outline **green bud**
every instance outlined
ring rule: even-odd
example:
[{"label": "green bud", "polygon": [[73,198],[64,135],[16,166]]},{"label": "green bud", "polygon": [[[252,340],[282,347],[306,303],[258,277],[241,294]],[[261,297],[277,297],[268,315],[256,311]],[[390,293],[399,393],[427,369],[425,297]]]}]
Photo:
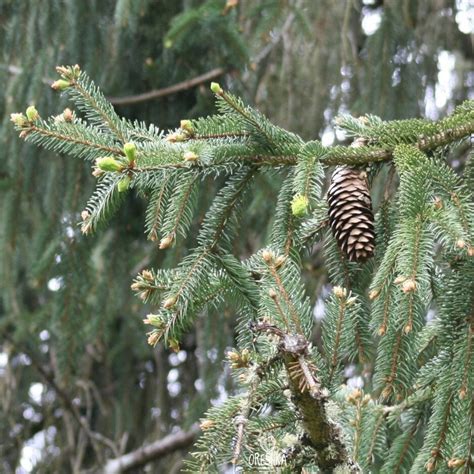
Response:
[{"label": "green bud", "polygon": [[194,131],[192,126],[192,122],[189,120],[181,120],[180,123],[180,128],[186,131],[191,134],[195,132]]},{"label": "green bud", "polygon": [[136,157],[136,148],[134,143],[125,143],[123,149],[127,158],[129,163],[131,164],[135,161]]},{"label": "green bud", "polygon": [[124,176],[117,184],[117,188],[119,192],[124,192],[128,190],[131,180],[132,179],[128,176]]},{"label": "green bud", "polygon": [[180,348],[179,341],[173,338],[169,338],[167,342],[168,342],[168,347],[174,352],[179,352]]},{"label": "green bud", "polygon": [[213,82],[212,81],[210,88],[213,93],[220,95],[223,93],[223,89],[221,87],[219,83]]},{"label": "green bud", "polygon": [[292,214],[297,217],[302,217],[307,214],[308,206],[309,202],[307,197],[303,195],[299,194],[298,194],[294,196],[291,204]]},{"label": "green bud", "polygon": [[52,89],[55,90],[60,91],[64,90],[69,87],[71,85],[69,81],[62,79],[58,80],[56,80],[51,86]]},{"label": "green bud", "polygon": [[39,114],[34,105],[30,106],[26,109],[26,116],[28,120],[32,122],[33,121],[37,120],[39,118]]},{"label": "green bud", "polygon": [[115,158],[111,157],[105,157],[103,158],[99,158],[96,162],[97,167],[102,170],[112,172],[116,171],[120,171],[123,169],[123,165],[120,164]]}]

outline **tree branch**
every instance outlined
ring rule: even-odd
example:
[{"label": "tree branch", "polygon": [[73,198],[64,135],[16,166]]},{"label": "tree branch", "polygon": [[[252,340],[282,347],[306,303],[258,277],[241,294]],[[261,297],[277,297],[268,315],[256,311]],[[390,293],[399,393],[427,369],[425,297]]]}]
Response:
[{"label": "tree branch", "polygon": [[141,94],[118,97],[108,97],[108,100],[114,105],[130,105],[154,99],[192,88],[224,74],[227,71],[223,68],[219,67],[188,80],[186,80],[164,88],[149,91]]},{"label": "tree branch", "polygon": [[292,401],[300,413],[302,422],[310,444],[317,453],[316,463],[322,472],[333,472],[336,467],[345,468],[345,472],[352,474],[357,474],[361,472],[359,467],[351,458],[344,443],[340,427],[330,420],[327,411],[327,406],[329,399],[329,392],[323,388],[316,374],[317,369],[309,357],[309,343],[303,335],[286,333],[276,326],[264,322],[260,322],[253,325],[252,330],[256,332],[266,332],[279,337],[280,341],[278,348],[288,375],[289,385],[292,395]]},{"label": "tree branch", "polygon": [[301,414],[303,424],[311,444],[317,452],[317,464],[323,472],[332,472],[337,467],[345,467],[347,472],[354,474],[359,473],[360,469],[351,459],[344,444],[339,427],[329,419],[327,412],[327,405],[330,393],[323,389],[318,378],[315,373],[316,369],[313,364],[308,358],[308,342],[304,336],[293,334],[287,334],[282,338],[279,348],[285,364],[290,384],[290,389],[292,393],[292,399]]},{"label": "tree branch", "polygon": [[[224,74],[226,71],[223,67],[218,67],[196,77],[175,84],[164,88],[152,90],[141,94],[118,97],[108,97],[108,100],[114,105],[130,105],[162,97],[186,90],[190,89],[196,86],[211,80]],[[18,66],[1,64],[0,69],[2,69],[13,75],[19,75],[23,73],[24,69]],[[41,79],[43,83],[50,86],[55,80],[45,77]]]},{"label": "tree branch", "polygon": [[104,467],[104,474],[119,474],[128,470],[142,466],[150,461],[158,459],[180,449],[185,448],[192,444],[199,433],[199,429],[198,425],[193,425],[189,431],[180,431],[174,434],[170,434],[162,439],[141,447],[134,451],[132,451],[117,458],[107,461]]},{"label": "tree branch", "polygon": [[84,417],[82,417],[78,408],[72,401],[66,392],[56,381],[53,374],[51,374],[41,365],[32,352],[25,349],[26,348],[19,349],[12,338],[8,334],[4,334],[4,338],[9,341],[18,352],[23,352],[30,358],[32,366],[37,370],[44,380],[55,392],[65,409],[71,414],[74,419],[82,428],[90,440],[92,445],[98,456],[100,456],[96,445],[96,441],[109,448],[114,454],[117,453],[117,448],[112,440],[98,432],[93,431]]}]

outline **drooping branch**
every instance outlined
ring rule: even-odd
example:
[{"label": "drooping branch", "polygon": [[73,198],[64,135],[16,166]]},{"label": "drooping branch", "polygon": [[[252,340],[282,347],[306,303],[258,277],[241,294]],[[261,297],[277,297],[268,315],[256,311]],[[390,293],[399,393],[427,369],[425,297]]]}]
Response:
[{"label": "drooping branch", "polygon": [[189,431],[179,431],[147,445],[143,446],[136,450],[132,451],[114,459],[108,460],[104,467],[104,474],[119,474],[131,469],[137,468],[181,449],[186,448],[194,442],[200,430],[198,425],[194,425]]}]

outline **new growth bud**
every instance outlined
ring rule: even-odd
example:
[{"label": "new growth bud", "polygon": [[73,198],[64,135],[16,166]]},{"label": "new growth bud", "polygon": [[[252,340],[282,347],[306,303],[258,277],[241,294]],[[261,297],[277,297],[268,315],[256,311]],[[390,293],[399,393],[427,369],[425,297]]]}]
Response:
[{"label": "new growth bud", "polygon": [[65,121],[68,122],[72,122],[74,118],[74,114],[71,109],[67,108],[65,110],[64,108],[63,114],[62,114]]},{"label": "new growth bud", "polygon": [[270,298],[275,299],[277,298],[277,292],[272,288],[271,287],[268,291],[268,296],[269,294]]},{"label": "new growth bud", "polygon": [[335,286],[333,289],[333,292],[336,297],[341,299],[346,297],[347,295],[347,290],[344,288],[339,286]]},{"label": "new growth bud", "polygon": [[125,175],[117,184],[117,189],[119,193],[124,192],[128,190],[130,185],[131,179],[128,175]]},{"label": "new growth bud", "polygon": [[103,157],[105,158],[100,158],[96,160],[96,163],[97,167],[103,171],[114,172],[120,171],[123,169],[123,165],[120,164],[115,158],[111,157]]},{"label": "new growth bud", "polygon": [[436,209],[438,209],[438,210],[443,208],[443,203],[441,199],[437,195],[434,199],[433,204]]},{"label": "new growth bud", "polygon": [[191,151],[188,151],[184,153],[183,157],[186,162],[194,162],[198,160],[199,158],[199,156],[195,153]]},{"label": "new growth bud", "polygon": [[363,393],[361,389],[357,388],[356,389],[349,394],[348,394],[346,398],[347,402],[351,404],[356,405],[361,398],[362,398]]},{"label": "new growth bud", "polygon": [[136,149],[135,144],[131,143],[125,143],[123,149],[129,163],[130,164],[134,163],[136,159]]},{"label": "new growth bud", "polygon": [[415,291],[417,285],[415,280],[411,278],[405,280],[402,285],[402,291],[405,293],[407,293]]},{"label": "new growth bud", "polygon": [[296,217],[303,217],[307,213],[309,202],[307,197],[303,195],[299,194],[298,194],[293,197],[293,199],[291,204],[292,214]]},{"label": "new growth bud", "polygon": [[168,340],[168,347],[174,352],[179,352],[180,348],[179,343],[176,339],[171,338],[169,339]]},{"label": "new growth bud", "polygon": [[265,262],[268,263],[272,262],[275,256],[274,255],[272,251],[265,249],[262,253],[262,257]]},{"label": "new growth bud", "polygon": [[212,81],[210,88],[212,92],[218,95],[222,95],[223,94],[223,90],[220,85],[219,83],[213,82]]},{"label": "new growth bud", "polygon": [[81,71],[80,66],[76,64],[77,65],[71,66],[58,66],[57,65],[56,70],[62,77],[66,79],[68,78],[75,79],[79,77]]},{"label": "new growth bud", "polygon": [[465,459],[457,458],[453,458],[448,461],[448,468],[453,469],[461,467],[466,463],[466,461]]},{"label": "new growth bud", "polygon": [[59,79],[52,83],[51,87],[53,90],[60,91],[64,90],[72,85],[71,84],[69,81],[68,81],[64,79]]},{"label": "new growth bud", "polygon": [[281,267],[286,261],[286,257],[282,255],[279,255],[275,260],[275,266],[277,269]]},{"label": "new growth bud", "polygon": [[192,126],[192,122],[189,120],[181,120],[180,123],[180,128],[184,130],[190,134],[194,134],[194,130]]},{"label": "new growth bud", "polygon": [[180,142],[185,141],[190,137],[186,134],[174,132],[166,136],[165,140],[172,143]]},{"label": "new growth bud", "polygon": [[394,281],[394,284],[398,284],[397,285],[402,283],[408,278],[402,275],[400,275],[396,277]]},{"label": "new growth bud", "polygon": [[202,431],[206,431],[212,428],[215,424],[212,420],[207,419],[203,419],[200,424],[200,427]]},{"label": "new growth bud", "polygon": [[144,324],[152,325],[158,328],[162,328],[165,326],[165,322],[161,316],[154,314],[148,314],[144,320],[143,319]]},{"label": "new growth bud", "polygon": [[163,308],[165,309],[169,309],[175,305],[177,300],[177,297],[173,296],[168,298],[163,301]]},{"label": "new growth bud", "polygon": [[157,331],[152,331],[152,332],[148,334],[148,338],[147,340],[148,344],[154,347],[158,342],[161,336],[161,333]]},{"label": "new growth bud", "polygon": [[238,351],[234,350],[227,352],[227,357],[231,364],[232,368],[236,369],[243,368],[248,366],[250,362],[250,353],[248,349],[244,349],[239,353]]},{"label": "new growth bud", "polygon": [[105,172],[99,168],[98,167],[94,167],[92,174],[93,176],[97,178],[103,175]]},{"label": "new growth bud", "polygon": [[161,239],[161,240],[159,244],[159,249],[165,249],[169,248],[172,244],[174,240],[173,234],[172,236],[171,234]]},{"label": "new growth bud", "polygon": [[26,110],[26,116],[29,121],[32,122],[38,119],[39,118],[39,114],[35,106],[31,105]]},{"label": "new growth bud", "polygon": [[27,121],[27,119],[24,114],[18,113],[13,113],[10,115],[10,119],[16,126],[21,127],[25,125]]},{"label": "new growth bud", "polygon": [[380,293],[380,291],[381,290],[377,289],[369,292],[369,299],[372,301],[378,297]]},{"label": "new growth bud", "polygon": [[142,271],[141,275],[143,279],[149,281],[149,282],[153,282],[154,280],[153,274],[150,270],[146,269]]}]

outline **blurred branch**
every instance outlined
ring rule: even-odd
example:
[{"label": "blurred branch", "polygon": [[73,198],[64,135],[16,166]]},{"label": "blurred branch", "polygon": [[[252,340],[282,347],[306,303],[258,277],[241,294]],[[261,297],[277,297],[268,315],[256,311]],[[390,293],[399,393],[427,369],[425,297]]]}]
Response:
[{"label": "blurred branch", "polygon": [[119,474],[128,470],[142,466],[151,461],[165,456],[175,451],[186,447],[192,444],[199,433],[199,429],[198,425],[193,425],[189,431],[180,431],[174,434],[171,434],[161,439],[132,451],[117,458],[107,461],[104,467],[104,474]]},{"label": "blurred branch", "polygon": [[154,99],[173,94],[180,91],[187,90],[222,75],[227,71],[223,68],[216,68],[212,70],[188,80],[186,80],[164,88],[149,91],[141,94],[118,97],[110,97],[108,98],[111,103],[115,105],[129,105]]},{"label": "blurred branch", "polygon": [[[152,90],[141,94],[118,97],[108,97],[108,100],[115,105],[130,105],[151,100],[169,95],[192,88],[224,74],[226,69],[219,67],[191,79],[180,82],[164,88]],[[10,65],[0,64],[0,69],[6,70],[8,72],[13,75],[19,75],[23,73],[24,69],[18,66]],[[48,78],[42,78],[42,82],[47,85],[51,85],[55,80]]]},{"label": "blurred branch", "polygon": [[271,38],[270,42],[264,46],[260,52],[256,55],[252,61],[252,63],[254,66],[258,64],[264,60],[272,51],[279,43],[284,36],[290,29],[292,24],[295,19],[295,15],[292,11],[287,17],[284,24],[280,30],[273,36]]},{"label": "blurred branch", "polygon": [[30,358],[32,366],[37,370],[47,384],[53,389],[60,400],[64,408],[71,414],[74,419],[82,428],[87,436],[90,440],[92,446],[99,458],[101,456],[96,443],[99,443],[109,448],[116,456],[118,452],[117,448],[114,442],[100,433],[93,431],[84,417],[82,417],[78,408],[72,401],[66,392],[56,381],[53,374],[49,373],[30,351],[18,347],[13,339],[7,334],[3,334],[4,338],[10,342],[16,351],[26,354]]}]

